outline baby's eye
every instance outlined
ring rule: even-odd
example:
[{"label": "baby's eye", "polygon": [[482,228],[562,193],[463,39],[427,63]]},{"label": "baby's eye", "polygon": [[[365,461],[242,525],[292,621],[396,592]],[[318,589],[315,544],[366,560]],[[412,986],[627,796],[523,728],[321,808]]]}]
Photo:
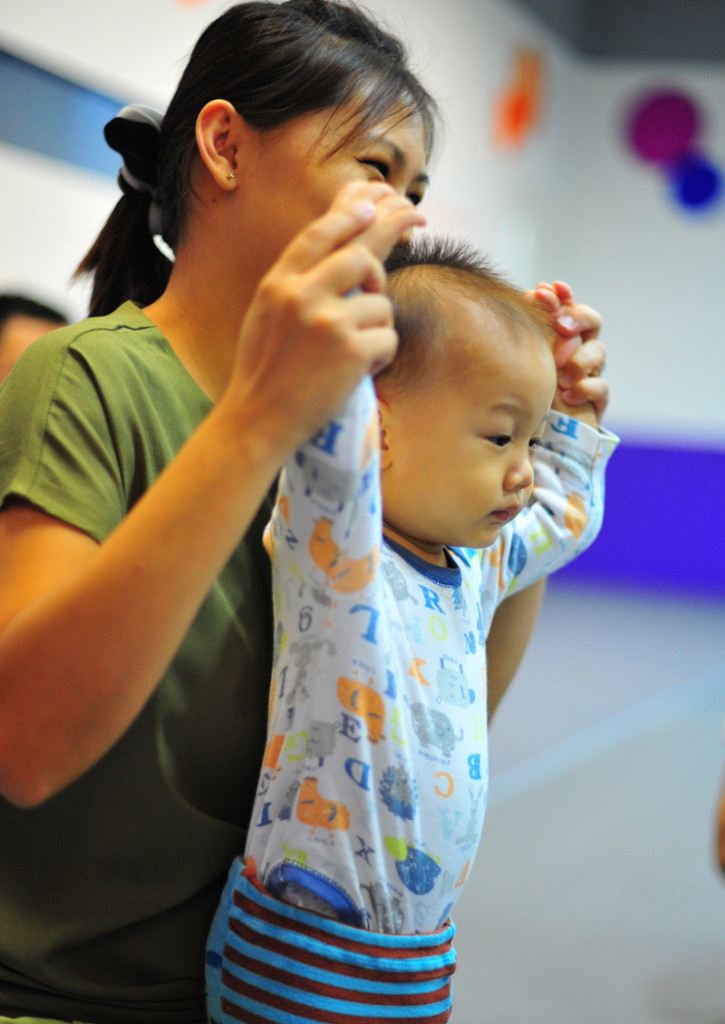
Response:
[{"label": "baby's eye", "polygon": [[533,450],[539,449],[543,443],[543,437],[533,437],[529,443],[529,447]]},{"label": "baby's eye", "polygon": [[488,437],[488,440],[496,446],[503,447],[510,443],[511,439],[509,435],[502,434],[500,435],[493,435]]}]

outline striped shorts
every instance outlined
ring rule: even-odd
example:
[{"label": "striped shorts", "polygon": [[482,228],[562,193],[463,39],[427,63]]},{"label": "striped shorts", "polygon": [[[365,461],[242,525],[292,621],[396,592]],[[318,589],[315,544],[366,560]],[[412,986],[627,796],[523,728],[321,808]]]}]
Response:
[{"label": "striped shorts", "polygon": [[401,1021],[441,1024],[449,1020],[452,1006],[452,975],[455,969],[454,928],[450,922],[436,933],[420,935],[393,935],[363,930],[281,902],[266,892],[238,858],[233,865],[211,934],[207,952],[207,994],[209,1021],[216,1024],[384,1024]]}]

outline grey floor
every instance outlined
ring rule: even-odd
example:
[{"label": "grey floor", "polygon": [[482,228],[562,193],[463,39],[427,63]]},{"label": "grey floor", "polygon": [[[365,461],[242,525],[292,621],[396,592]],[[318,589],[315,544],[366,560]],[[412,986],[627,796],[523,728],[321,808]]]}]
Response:
[{"label": "grey floor", "polygon": [[455,913],[459,966],[455,985],[453,1024],[725,1024],[725,878],[714,865],[715,804],[725,766],[725,604],[551,588],[530,652],[493,725],[491,736],[491,797],[481,848],[470,880]]}]

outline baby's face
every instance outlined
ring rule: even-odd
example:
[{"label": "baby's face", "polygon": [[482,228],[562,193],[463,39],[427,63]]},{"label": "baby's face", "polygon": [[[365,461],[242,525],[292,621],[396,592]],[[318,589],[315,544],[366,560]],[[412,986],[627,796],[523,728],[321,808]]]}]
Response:
[{"label": "baby's face", "polygon": [[430,561],[445,565],[445,546],[484,548],[495,542],[503,526],[517,516],[527,502],[532,492],[534,455],[556,387],[554,360],[548,345],[535,333],[514,335],[510,327],[472,301],[458,298],[446,317],[446,329],[468,341],[456,358],[457,373],[432,373],[431,382],[389,402],[383,413],[385,451],[382,476],[383,512],[387,533]]}]

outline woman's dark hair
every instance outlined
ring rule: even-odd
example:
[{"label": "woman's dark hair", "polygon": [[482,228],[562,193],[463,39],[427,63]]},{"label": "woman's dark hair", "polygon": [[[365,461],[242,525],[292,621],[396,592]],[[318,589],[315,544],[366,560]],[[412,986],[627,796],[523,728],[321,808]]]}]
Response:
[{"label": "woman's dark hair", "polygon": [[167,283],[171,266],[154,245],[148,225],[150,199],[160,208],[162,236],[174,250],[183,236],[196,154],[195,126],[198,113],[207,102],[219,98],[229,101],[251,126],[260,131],[274,129],[302,115],[352,104],[351,134],[399,110],[402,119],[416,112],[422,119],[427,149],[432,147],[436,113],[435,103],[408,67],[404,45],[382,29],[356,5],[332,0],[287,0],[281,3],[255,0],[233,6],[208,26],[197,42],[161,125],[153,196],[126,189],[93,247],[79,266],[77,274],[94,274],[90,314],[107,314],[128,298],[145,305],[159,297]]}]

